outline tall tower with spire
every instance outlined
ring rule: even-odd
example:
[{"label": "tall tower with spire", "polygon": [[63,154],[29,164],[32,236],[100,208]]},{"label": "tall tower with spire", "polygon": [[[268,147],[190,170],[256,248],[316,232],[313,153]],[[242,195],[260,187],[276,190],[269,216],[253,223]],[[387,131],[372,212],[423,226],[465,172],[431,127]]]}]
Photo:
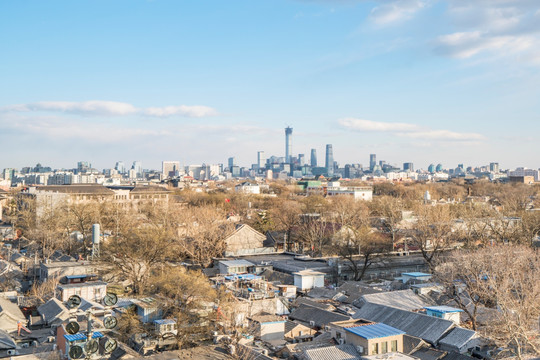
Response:
[{"label": "tall tower with spire", "polygon": [[285,154],[285,159],[286,163],[291,163],[292,145],[292,141],[291,137],[292,137],[293,128],[292,128],[288,126],[288,127],[285,128],[285,147],[286,145]]}]

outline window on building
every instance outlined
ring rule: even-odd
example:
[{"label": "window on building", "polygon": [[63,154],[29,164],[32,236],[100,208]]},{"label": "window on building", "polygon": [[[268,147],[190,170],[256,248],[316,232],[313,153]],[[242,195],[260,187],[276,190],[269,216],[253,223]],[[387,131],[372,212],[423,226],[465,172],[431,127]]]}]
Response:
[{"label": "window on building", "polygon": [[388,352],[388,343],[386,342],[382,342],[381,345],[381,353],[383,353],[383,354]]},{"label": "window on building", "polygon": [[398,348],[397,340],[392,340],[391,343],[391,352],[396,352],[398,351],[397,346]]},{"label": "window on building", "polygon": [[374,354],[378,354],[378,343],[374,343],[373,345],[372,343],[372,355]]}]

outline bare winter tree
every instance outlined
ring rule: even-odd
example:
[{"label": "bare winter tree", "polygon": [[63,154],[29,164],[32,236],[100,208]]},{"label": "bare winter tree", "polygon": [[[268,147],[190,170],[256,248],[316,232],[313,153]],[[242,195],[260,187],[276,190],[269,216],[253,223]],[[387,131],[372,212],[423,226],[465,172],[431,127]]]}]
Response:
[{"label": "bare winter tree", "polygon": [[388,196],[380,196],[373,200],[370,206],[372,215],[382,218],[382,223],[383,231],[390,235],[392,242],[392,248],[394,247],[398,239],[398,233],[400,229],[399,225],[402,220],[402,211],[404,210],[402,202],[400,199]]},{"label": "bare winter tree", "polygon": [[180,211],[176,216],[176,221],[178,222],[177,235],[177,241],[181,254],[194,262],[203,266],[208,266],[214,257],[221,257],[226,247],[224,240],[234,229],[234,225],[230,222],[226,221],[226,213],[221,209],[209,205],[197,207],[189,207]]},{"label": "bare winter tree", "polygon": [[453,217],[448,206],[420,206],[417,211],[417,221],[414,225],[411,233],[414,244],[418,246],[429,267],[434,268],[436,258],[440,255],[442,251],[448,248],[454,238],[453,229]]},{"label": "bare winter tree", "polygon": [[[490,339],[498,346],[504,347],[506,355],[510,354],[519,358],[529,355],[540,355],[540,341],[538,323],[540,315],[540,284],[538,276],[540,272],[540,259],[537,253],[528,246],[507,244],[472,250],[464,250],[456,251],[435,269],[436,276],[446,285],[448,293],[456,302],[470,317],[474,328]],[[491,309],[492,318],[486,326],[480,326],[477,320],[478,310],[482,307]]]}]

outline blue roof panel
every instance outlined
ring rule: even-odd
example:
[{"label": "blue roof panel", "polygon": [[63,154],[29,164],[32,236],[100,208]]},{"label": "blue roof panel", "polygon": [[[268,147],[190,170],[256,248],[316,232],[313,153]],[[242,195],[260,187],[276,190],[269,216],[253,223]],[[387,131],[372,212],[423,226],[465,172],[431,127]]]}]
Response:
[{"label": "blue roof panel", "polygon": [[[79,333],[73,335],[67,334],[64,335],[64,338],[70,342],[74,341],[85,340],[87,339],[87,335],[79,332]],[[97,338],[100,338],[104,336],[102,333],[98,332],[94,332],[92,335],[93,340],[94,339]]]},{"label": "blue roof panel", "polygon": [[79,279],[95,276],[97,275],[91,274],[85,274],[83,275],[67,275],[66,278],[69,279]]},{"label": "blue roof panel", "polygon": [[431,274],[424,273],[420,272],[407,272],[409,273],[404,273],[401,275],[416,277],[420,277],[431,276]]},{"label": "blue roof panel", "polygon": [[169,319],[160,319],[158,320],[154,320],[154,323],[162,325],[171,324],[175,324],[176,322],[175,320]]},{"label": "blue roof panel", "polygon": [[429,307],[425,307],[425,309],[430,311],[442,313],[462,312],[463,312],[463,310],[456,308],[448,306],[433,306]]},{"label": "blue roof panel", "polygon": [[374,323],[376,324],[363,325],[349,328],[345,328],[345,330],[357,335],[366,339],[372,339],[385,337],[405,334],[405,332],[382,323]]}]

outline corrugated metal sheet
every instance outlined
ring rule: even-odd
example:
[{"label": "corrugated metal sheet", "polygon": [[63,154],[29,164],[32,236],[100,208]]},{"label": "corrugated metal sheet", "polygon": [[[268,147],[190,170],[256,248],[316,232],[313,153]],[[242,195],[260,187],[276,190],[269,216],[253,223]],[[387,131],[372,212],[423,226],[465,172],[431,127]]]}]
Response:
[{"label": "corrugated metal sheet", "polygon": [[462,328],[453,328],[443,339],[439,340],[439,344],[448,346],[449,347],[453,347],[459,349],[465,345],[474,337],[476,333],[475,331]]},{"label": "corrugated metal sheet", "polygon": [[395,328],[382,323],[375,323],[377,324],[364,325],[355,327],[345,328],[345,330],[366,339],[372,339],[385,337],[405,334],[405,332],[401,330]]},{"label": "corrugated metal sheet", "polygon": [[351,317],[332,312],[308,306],[301,306],[289,314],[289,318],[295,320],[301,321],[305,323],[309,324],[310,321],[314,321],[316,327],[322,327],[326,325],[331,322],[349,320]]},{"label": "corrugated metal sheet", "polygon": [[349,345],[345,344],[345,345],[332,346],[306,350],[304,353],[305,360],[356,360],[361,359],[361,356],[353,345]]},{"label": "corrugated metal sheet", "polygon": [[451,321],[403,310],[382,305],[367,303],[358,312],[354,314],[353,318],[358,319],[360,318],[376,322],[383,323],[403,331],[407,334],[418,337],[432,344],[434,344],[448,332],[455,324]]}]

